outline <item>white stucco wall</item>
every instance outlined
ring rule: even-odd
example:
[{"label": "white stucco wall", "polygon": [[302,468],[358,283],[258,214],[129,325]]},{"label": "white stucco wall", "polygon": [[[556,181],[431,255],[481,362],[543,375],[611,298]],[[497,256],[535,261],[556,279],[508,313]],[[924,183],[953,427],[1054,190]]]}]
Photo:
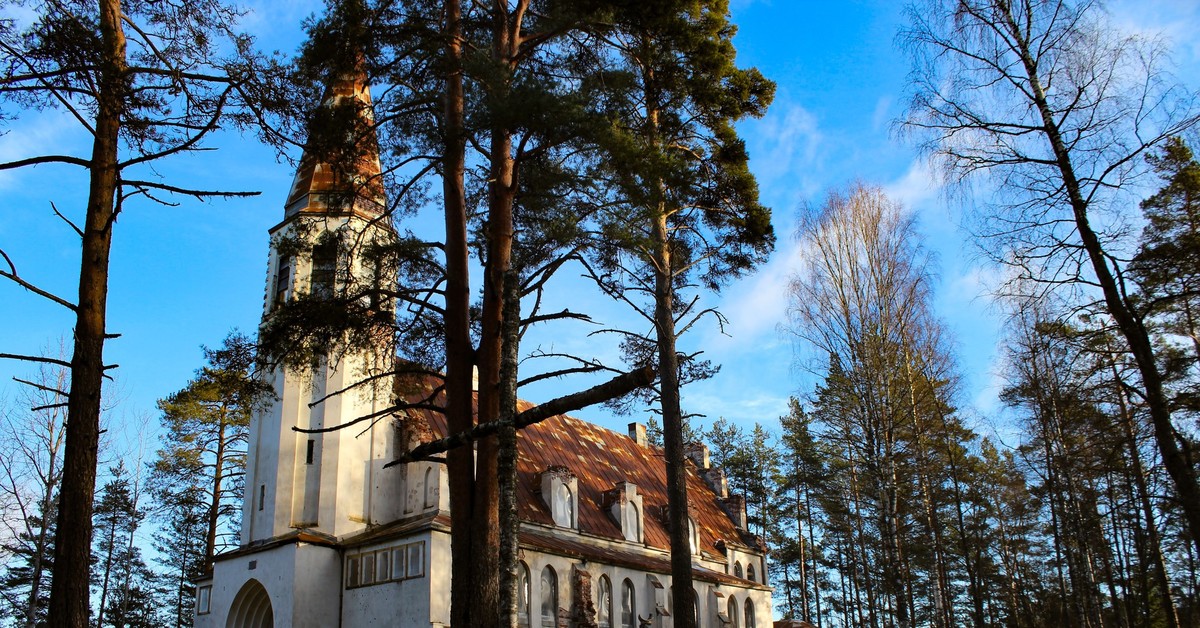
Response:
[{"label": "white stucco wall", "polygon": [[[530,575],[530,626],[540,627],[541,573],[547,565],[555,570],[558,581],[559,606],[570,611],[573,601],[571,597],[574,565],[578,565],[590,574],[593,605],[599,603],[599,581],[603,574],[611,580],[613,600],[612,627],[620,627],[621,586],[627,578],[634,586],[636,613],[642,618],[654,612],[655,589],[645,571],[589,561],[585,563],[579,560],[525,549],[523,562],[528,566]],[[695,580],[694,586],[700,600],[701,617],[700,626],[704,628],[724,628],[711,622],[714,611],[710,604],[714,597],[711,593],[714,589],[721,593],[719,610],[725,610],[729,596],[735,597],[739,609],[744,609],[745,600],[750,599],[753,604],[757,628],[769,627],[771,623],[770,591],[746,588]],[[653,573],[654,576],[663,587],[662,595],[671,616],[661,616],[655,613],[652,625],[658,628],[673,628],[675,611],[670,595],[671,577],[664,573]],[[743,620],[740,616],[736,626],[745,628]]]},{"label": "white stucco wall", "polygon": [[[362,627],[401,628],[430,626],[431,610],[431,591],[441,588],[430,584],[437,581],[432,569],[434,555],[431,551],[430,532],[398,540],[367,545],[346,551],[347,557],[359,557],[376,551],[416,545],[420,547],[421,563],[418,575],[346,589],[346,580],[342,581],[343,593],[341,617],[343,627]],[[412,566],[406,560],[405,567],[411,574]]]},{"label": "white stucco wall", "polygon": [[341,568],[340,552],[330,548],[302,543],[289,543],[258,552],[217,561],[214,567],[210,607],[210,612],[196,617],[195,628],[226,628],[230,610],[238,593],[253,579],[264,587],[270,600],[275,628],[325,628],[338,625],[339,587]]}]

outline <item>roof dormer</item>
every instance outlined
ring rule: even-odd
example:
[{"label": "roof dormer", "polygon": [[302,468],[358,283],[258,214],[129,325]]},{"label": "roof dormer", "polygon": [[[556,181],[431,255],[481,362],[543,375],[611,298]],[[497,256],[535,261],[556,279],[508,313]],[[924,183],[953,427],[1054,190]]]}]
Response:
[{"label": "roof dormer", "polygon": [[541,474],[540,489],[542,498],[549,508],[553,522],[556,526],[574,529],[578,529],[578,485],[576,477],[566,466],[553,465]]},{"label": "roof dormer", "polygon": [[604,494],[604,505],[608,512],[617,523],[625,540],[637,543],[643,542],[643,498],[637,491],[637,485],[627,482],[619,482],[615,487]]}]

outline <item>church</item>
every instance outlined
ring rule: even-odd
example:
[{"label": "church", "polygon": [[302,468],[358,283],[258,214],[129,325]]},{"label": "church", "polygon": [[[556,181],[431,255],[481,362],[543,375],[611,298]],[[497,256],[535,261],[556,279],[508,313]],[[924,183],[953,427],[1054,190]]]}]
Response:
[{"label": "church", "polygon": [[[270,375],[276,397],[253,415],[250,428],[239,547],[216,556],[209,575],[196,583],[195,624],[196,628],[442,628],[450,624],[450,521],[446,468],[435,461],[388,466],[413,440],[400,425],[417,425],[424,438],[440,438],[448,433],[443,415],[422,409],[344,430],[304,433],[379,413],[391,407],[402,386],[350,386],[365,373],[380,370],[380,355],[345,355],[334,364],[299,370],[278,366]],[[666,481],[662,450],[648,443],[644,425],[631,423],[626,435],[564,415],[522,429],[518,434],[519,570],[519,625],[529,627],[669,628],[680,611],[672,605],[668,532],[665,525]],[[348,178],[306,154],[301,160],[279,224],[271,229],[264,322],[278,304],[296,296],[330,289],[340,266],[351,276],[371,280],[372,267],[336,246],[338,242],[383,242],[396,237],[386,216],[377,150],[368,152]],[[770,626],[771,600],[764,543],[746,531],[745,500],[729,493],[723,471],[711,466],[703,444],[688,451],[689,530],[699,626],[709,628]],[[331,86],[328,99],[354,99],[369,113],[371,98],[363,80],[343,79]],[[350,204],[332,202],[332,195],[345,193],[349,186],[358,190]]]}]

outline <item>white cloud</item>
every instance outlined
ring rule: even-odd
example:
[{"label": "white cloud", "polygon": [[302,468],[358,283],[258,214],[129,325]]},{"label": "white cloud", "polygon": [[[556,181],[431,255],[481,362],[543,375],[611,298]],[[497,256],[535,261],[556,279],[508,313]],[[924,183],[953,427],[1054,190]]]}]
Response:
[{"label": "white cloud", "polygon": [[890,95],[883,95],[877,100],[875,109],[872,115],[872,129],[877,132],[884,131],[891,121],[891,107],[893,99]]},{"label": "white cloud", "polygon": [[743,350],[747,344],[752,343],[759,347],[774,347],[783,342],[777,334],[778,325],[785,323],[789,297],[789,284],[792,276],[798,269],[803,256],[803,243],[795,238],[783,236],[770,260],[753,275],[744,279],[727,290],[720,306],[721,311],[729,320],[724,336],[714,332],[706,345],[715,350],[726,349]]},{"label": "white cloud", "polygon": [[794,206],[797,200],[810,196],[820,189],[814,172],[819,166],[819,152],[825,141],[815,116],[806,109],[781,97],[762,120],[750,122],[741,129],[749,147],[751,158],[751,168],[757,177],[766,203],[777,208],[788,208]]},{"label": "white cloud", "polygon": [[[85,138],[79,123],[66,112],[56,109],[48,109],[41,112],[23,111],[18,119],[10,123],[0,143],[0,164],[46,154],[71,154],[80,155],[85,146],[81,143]],[[30,166],[14,170],[0,171],[0,191],[9,191],[30,175],[33,169],[78,168],[59,164],[51,164],[43,166]]]},{"label": "white cloud", "polygon": [[918,158],[912,161],[906,171],[900,178],[885,184],[884,189],[889,198],[902,204],[911,211],[919,212],[927,206],[933,205],[941,192],[941,187],[938,176],[927,160]]}]

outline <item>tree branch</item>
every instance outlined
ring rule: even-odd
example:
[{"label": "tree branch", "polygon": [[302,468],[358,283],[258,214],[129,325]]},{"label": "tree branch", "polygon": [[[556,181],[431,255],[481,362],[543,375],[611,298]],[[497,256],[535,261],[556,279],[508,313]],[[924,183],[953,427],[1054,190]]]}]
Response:
[{"label": "tree branch", "polygon": [[653,381],[656,372],[651,366],[646,366],[617,376],[609,381],[585,390],[561,397],[519,413],[510,421],[495,421],[479,424],[467,431],[419,445],[386,464],[384,468],[419,460],[428,460],[432,456],[465,445],[498,432],[500,428],[510,426],[521,429],[549,418],[621,396],[639,388],[647,386]]}]

